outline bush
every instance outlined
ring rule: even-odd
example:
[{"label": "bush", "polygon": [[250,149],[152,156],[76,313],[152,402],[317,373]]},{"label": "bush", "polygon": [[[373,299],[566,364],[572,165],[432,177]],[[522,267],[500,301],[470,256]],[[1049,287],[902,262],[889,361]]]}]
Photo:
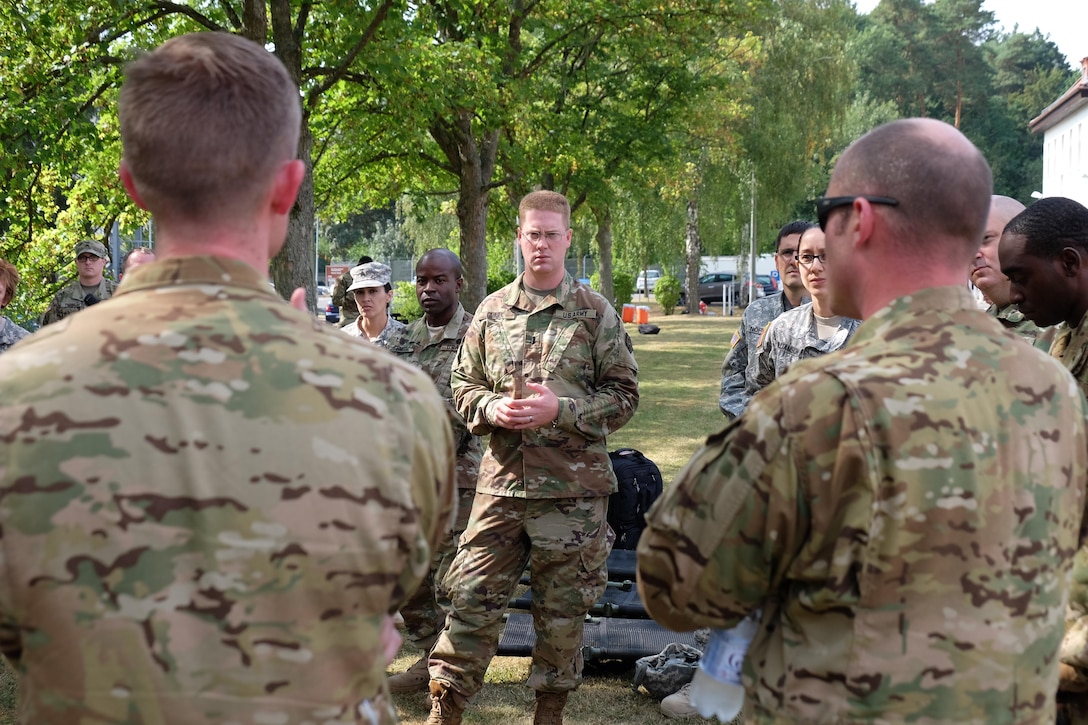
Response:
[{"label": "bush", "polygon": [[[623,272],[613,271],[613,291],[615,298],[613,303],[617,311],[621,311],[623,304],[631,302],[635,291],[635,276]],[[599,272],[595,272],[591,277],[591,287],[598,292],[601,289]]]},{"label": "bush", "polygon": [[408,323],[422,318],[424,313],[416,295],[415,283],[406,281],[395,282],[393,287],[394,295],[392,303],[392,313],[393,317],[403,322]]},{"label": "bush", "polygon": [[660,304],[665,315],[671,315],[679,302],[682,287],[680,281],[671,275],[667,274],[659,279],[655,286],[654,293],[656,300]]}]

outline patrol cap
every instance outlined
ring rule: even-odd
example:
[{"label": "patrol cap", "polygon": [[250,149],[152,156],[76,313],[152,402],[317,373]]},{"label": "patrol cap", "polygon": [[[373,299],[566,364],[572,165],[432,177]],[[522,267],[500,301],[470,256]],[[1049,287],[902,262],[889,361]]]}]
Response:
[{"label": "patrol cap", "polygon": [[391,283],[391,270],[389,266],[378,262],[369,262],[352,268],[350,272],[352,276],[352,284],[348,287],[347,292],[369,287],[383,287]]},{"label": "patrol cap", "polygon": [[74,255],[77,259],[81,254],[88,253],[104,259],[108,258],[108,253],[104,245],[100,242],[92,240],[82,240],[75,247],[75,253]]}]

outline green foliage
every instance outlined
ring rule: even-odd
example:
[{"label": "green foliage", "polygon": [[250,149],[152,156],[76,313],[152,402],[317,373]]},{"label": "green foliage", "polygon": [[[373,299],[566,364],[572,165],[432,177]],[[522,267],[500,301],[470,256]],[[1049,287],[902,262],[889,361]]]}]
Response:
[{"label": "green foliage", "polygon": [[400,281],[393,284],[394,297],[392,303],[392,312],[395,317],[406,323],[414,321],[423,317],[424,311],[418,300],[414,283],[406,281]]},{"label": "green foliage", "polygon": [[[613,292],[615,296],[613,303],[614,307],[618,310],[622,309],[623,304],[631,303],[635,292],[635,275],[619,271],[613,271]],[[591,287],[598,292],[601,288],[600,272],[595,272],[590,279]]]},{"label": "green foliage", "polygon": [[491,294],[514,281],[516,276],[512,271],[506,270],[498,270],[488,275],[487,280],[487,294]]},{"label": "green foliage", "polygon": [[671,315],[679,303],[681,290],[681,284],[679,280],[670,274],[666,274],[657,280],[654,290],[654,294],[656,301],[660,304],[665,315]]}]

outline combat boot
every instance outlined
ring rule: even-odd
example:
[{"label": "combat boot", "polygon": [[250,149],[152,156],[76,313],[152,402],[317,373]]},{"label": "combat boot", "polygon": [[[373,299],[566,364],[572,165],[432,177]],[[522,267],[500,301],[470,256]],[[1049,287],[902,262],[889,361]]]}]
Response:
[{"label": "combat boot", "polygon": [[562,713],[568,698],[568,692],[549,692],[537,691],[536,696],[533,725],[563,725]]},{"label": "combat boot", "polygon": [[699,713],[691,703],[690,694],[691,684],[689,683],[684,685],[680,690],[664,698],[661,702],[659,707],[662,714],[668,718],[686,718],[699,717]]},{"label": "combat boot", "polygon": [[460,695],[448,684],[432,680],[429,684],[429,688],[431,700],[431,711],[425,725],[461,725],[464,710],[468,700]]},{"label": "combat boot", "polygon": [[422,691],[427,691],[430,678],[428,667],[429,654],[424,654],[420,659],[404,672],[388,676],[387,681],[390,692],[395,694]]}]

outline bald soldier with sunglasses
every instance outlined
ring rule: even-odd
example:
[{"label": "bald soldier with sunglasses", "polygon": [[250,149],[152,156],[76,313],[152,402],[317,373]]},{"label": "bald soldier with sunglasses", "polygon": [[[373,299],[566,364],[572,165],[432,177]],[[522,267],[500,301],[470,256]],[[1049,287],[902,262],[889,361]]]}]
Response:
[{"label": "bald soldier with sunglasses", "polygon": [[759,629],[748,650],[743,669],[747,722],[1052,723],[1071,560],[1080,540],[1088,465],[1087,406],[1068,371],[978,309],[966,286],[966,270],[981,241],[992,192],[992,174],[982,154],[954,127],[929,118],[886,123],[845,150],[816,209],[825,236],[831,308],[864,321],[844,349],[812,360],[800,360],[752,399],[744,415],[707,440],[651,511],[638,548],[639,591],[650,615],[669,629],[732,628],[749,613],[761,610]]}]

